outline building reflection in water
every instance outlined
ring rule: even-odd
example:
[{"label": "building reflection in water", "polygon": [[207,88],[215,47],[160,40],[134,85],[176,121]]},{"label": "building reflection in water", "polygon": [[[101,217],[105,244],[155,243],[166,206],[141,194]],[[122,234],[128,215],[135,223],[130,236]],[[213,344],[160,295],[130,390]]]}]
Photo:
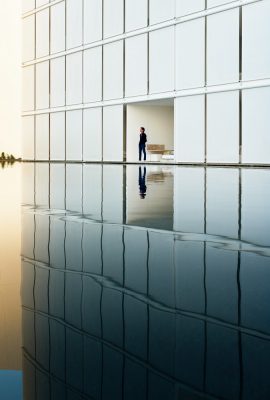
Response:
[{"label": "building reflection in water", "polygon": [[[24,168],[24,188],[22,277],[24,399],[124,399],[168,400],[173,399],[270,399],[269,375],[270,365],[270,257],[270,211],[270,172],[266,170],[233,169],[173,168],[158,171],[147,167],[147,195],[143,202],[138,195],[138,167],[49,164],[26,164]],[[164,221],[160,215],[164,206],[171,228],[164,231]],[[147,213],[151,205],[150,217],[147,221]],[[137,222],[144,219],[144,227]]]}]

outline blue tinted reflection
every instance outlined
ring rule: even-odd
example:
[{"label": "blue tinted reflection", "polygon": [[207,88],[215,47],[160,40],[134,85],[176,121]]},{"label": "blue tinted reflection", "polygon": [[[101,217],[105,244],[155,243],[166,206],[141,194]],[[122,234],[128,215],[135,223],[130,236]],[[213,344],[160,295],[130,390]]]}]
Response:
[{"label": "blue tinted reflection", "polygon": [[[270,293],[270,210],[262,205],[270,202],[270,170],[215,169],[147,166],[50,165],[50,171],[51,182],[34,180],[33,191],[43,196],[27,195],[27,205],[23,207],[22,303],[23,310],[24,400],[41,399],[146,399],[150,400],[201,399],[270,399],[269,373],[270,367],[270,319],[269,315]],[[35,179],[38,165],[25,169],[25,181],[30,189],[29,179]],[[50,188],[47,201],[49,207],[44,206],[45,187]],[[37,201],[29,205],[31,197]]]}]

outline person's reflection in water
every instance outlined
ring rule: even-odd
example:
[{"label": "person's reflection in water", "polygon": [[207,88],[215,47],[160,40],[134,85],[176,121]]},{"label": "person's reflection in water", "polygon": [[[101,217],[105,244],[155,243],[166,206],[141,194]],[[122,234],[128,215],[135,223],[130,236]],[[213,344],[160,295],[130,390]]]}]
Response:
[{"label": "person's reflection in water", "polygon": [[140,197],[141,199],[145,199],[146,195],[147,187],[145,182],[146,174],[146,167],[143,168],[143,175],[142,172],[142,167],[139,167],[139,187]]}]

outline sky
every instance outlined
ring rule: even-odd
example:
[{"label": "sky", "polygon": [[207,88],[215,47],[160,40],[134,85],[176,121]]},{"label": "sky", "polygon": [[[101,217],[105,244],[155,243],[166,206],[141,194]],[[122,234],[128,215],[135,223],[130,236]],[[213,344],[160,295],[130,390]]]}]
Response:
[{"label": "sky", "polygon": [[12,153],[16,156],[21,155],[21,120],[20,116],[21,112],[21,70],[20,72],[21,59],[21,0],[0,0],[0,55],[1,59],[0,66],[0,152]]}]

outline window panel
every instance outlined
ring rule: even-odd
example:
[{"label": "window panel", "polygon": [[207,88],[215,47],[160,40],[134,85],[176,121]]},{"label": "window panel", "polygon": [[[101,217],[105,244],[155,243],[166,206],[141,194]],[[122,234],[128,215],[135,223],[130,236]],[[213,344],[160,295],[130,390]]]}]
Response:
[{"label": "window panel", "polygon": [[270,96],[270,87],[262,88],[246,90],[243,91],[243,107],[242,116],[243,120],[242,125],[243,129],[242,138],[242,161],[246,163],[270,163],[270,138],[269,134],[270,130],[270,116],[269,112]]},{"label": "window panel", "polygon": [[125,96],[133,96],[147,94],[148,66],[147,68],[148,60],[148,40],[147,35],[142,35],[133,37],[126,40],[125,55],[126,59],[125,64],[126,69],[125,76],[126,80],[125,87]]},{"label": "window panel", "polygon": [[37,58],[41,57],[46,56],[49,54],[49,10],[48,8],[46,9],[41,11],[36,14],[36,56]]},{"label": "window panel", "polygon": [[207,7],[209,8],[218,6],[232,2],[234,0],[208,0]]},{"label": "window panel", "polygon": [[50,116],[50,159],[53,160],[65,160],[65,113],[63,112],[60,112],[56,113],[52,113]]},{"label": "window panel", "polygon": [[270,76],[270,53],[266,49],[266,42],[270,35],[270,26],[269,22],[270,16],[270,0],[266,1],[262,1],[254,4],[247,5],[243,7],[243,71],[242,80],[260,79],[265,78]]},{"label": "window panel", "polygon": [[103,161],[123,161],[123,106],[121,105],[114,106],[104,107],[103,112]]},{"label": "window panel", "polygon": [[204,64],[205,56],[205,19],[203,18],[179,24],[176,27],[176,90],[182,89],[205,86],[205,68]]},{"label": "window panel", "polygon": [[150,2],[149,6],[150,10],[150,25],[163,22],[174,18],[175,7],[174,0],[149,0]]},{"label": "window panel", "polygon": [[207,80],[209,85],[223,84],[233,82],[239,82],[239,9],[234,9],[228,11],[211,15],[207,17]]},{"label": "window panel", "polygon": [[36,64],[36,109],[44,109],[49,107],[49,61],[47,61],[40,63]]},{"label": "window panel", "polygon": [[49,0],[36,0],[36,8],[37,8],[44,5],[49,3],[51,1]]},{"label": "window panel", "polygon": [[24,160],[34,160],[35,145],[34,144],[35,142],[34,137],[35,131],[34,133],[35,127],[34,116],[27,116],[22,118],[22,139],[23,137],[22,144],[22,156]]},{"label": "window panel", "polygon": [[82,43],[82,0],[68,0],[66,1],[67,23],[67,32],[66,36],[67,44],[67,49],[73,48],[81,45]]},{"label": "window panel", "polygon": [[62,3],[56,4],[57,5],[51,7],[51,16],[50,29],[51,53],[55,53],[60,52],[65,50],[65,2],[60,2]]},{"label": "window panel", "polygon": [[211,94],[207,96],[207,159],[209,162],[230,163],[237,163],[239,160],[239,91],[235,92],[227,92]]},{"label": "window panel", "polygon": [[102,108],[93,108],[83,110],[83,161],[102,161]]},{"label": "window panel", "polygon": [[51,78],[50,93],[50,103],[51,107],[64,106],[65,104],[65,57],[59,57],[61,58],[51,59],[50,80]]},{"label": "window panel", "polygon": [[103,18],[102,1],[98,0],[84,0],[84,43],[90,43],[95,41],[102,40],[102,20]]},{"label": "window panel", "polygon": [[42,114],[36,116],[36,154],[35,156],[36,160],[49,160],[49,114]]},{"label": "window panel", "polygon": [[104,46],[104,73],[103,77],[104,93],[104,100],[114,99],[123,97],[123,41],[119,41],[117,42],[111,43]]},{"label": "window panel", "polygon": [[84,75],[83,83],[84,85],[84,103],[93,102],[102,100],[102,47],[96,47],[91,49],[84,51],[84,69],[83,67]]},{"label": "window panel", "polygon": [[35,7],[35,0],[22,0],[22,13],[25,13],[30,11],[34,9]]},{"label": "window panel", "polygon": [[34,79],[35,81],[34,75],[35,67],[36,66],[33,65],[26,67],[23,68],[22,78],[23,82],[22,81],[23,88],[22,109],[22,111],[27,111],[34,110],[35,106],[34,86],[35,84]]},{"label": "window panel", "polygon": [[66,57],[66,104],[69,105],[74,104],[78,104],[82,103],[82,52],[71,54]]},{"label": "window panel", "polygon": [[136,2],[133,1],[135,0],[126,0],[125,9],[125,14],[126,12],[125,19],[126,17],[125,23],[125,27],[126,31],[130,31],[142,28],[147,26],[148,22],[148,0],[136,0]]},{"label": "window panel", "polygon": [[23,31],[23,40],[22,57],[22,61],[24,62],[32,60],[35,58],[35,15],[32,15],[28,17],[23,19],[22,23]]},{"label": "window panel", "polygon": [[149,57],[150,93],[156,93],[170,91],[174,90],[174,28],[172,27],[167,28],[151,32],[150,31],[149,38]]},{"label": "window panel", "polygon": [[108,0],[104,0],[103,5],[104,3],[104,15],[103,13],[104,21],[104,38],[106,38],[120,34],[122,34],[124,30],[124,4],[123,0],[113,0],[115,1]]},{"label": "window panel", "polygon": [[205,0],[191,0],[193,1],[187,0],[176,0],[176,16],[178,17],[190,14],[196,12],[201,11],[205,9]]},{"label": "window panel", "polygon": [[176,161],[181,162],[203,162],[204,158],[205,144],[204,146],[205,137],[204,139],[205,131],[204,127],[205,123],[205,95],[195,96],[181,97],[176,99],[176,115],[175,144],[175,153]]},{"label": "window panel", "polygon": [[82,160],[82,110],[71,111],[66,113],[66,160]]}]

